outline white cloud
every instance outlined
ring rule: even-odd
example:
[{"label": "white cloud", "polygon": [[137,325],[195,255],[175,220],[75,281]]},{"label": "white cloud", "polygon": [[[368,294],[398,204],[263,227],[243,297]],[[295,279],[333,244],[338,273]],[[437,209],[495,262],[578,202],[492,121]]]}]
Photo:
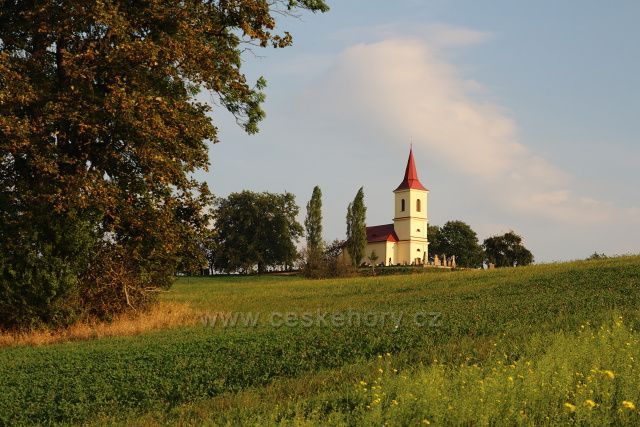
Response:
[{"label": "white cloud", "polygon": [[424,27],[426,39],[432,44],[436,46],[446,47],[453,46],[463,46],[472,45],[485,42],[492,37],[491,33],[474,30],[463,27],[454,26],[445,24],[432,24]]},{"label": "white cloud", "polygon": [[[336,114],[357,119],[356,114],[369,125],[377,126],[385,132],[397,135],[396,142],[404,144],[411,138],[422,152],[428,152],[430,157],[465,176],[494,203],[514,213],[552,219],[556,221],[584,224],[591,224],[611,220],[617,213],[614,207],[576,193],[572,176],[519,142],[516,124],[500,106],[480,100],[470,93],[481,86],[460,76],[456,68],[441,57],[439,48],[446,45],[459,45],[477,43],[487,39],[487,34],[459,28],[438,25],[423,27],[425,38],[395,36],[378,42],[356,44],[345,50],[328,70],[324,80],[320,85],[322,92],[313,94],[322,105],[330,105]],[[392,31],[385,27],[387,35]]]},{"label": "white cloud", "polygon": [[350,27],[347,29],[340,30],[334,33],[332,38],[337,39],[348,43],[375,42],[407,37],[414,37],[428,42],[431,47],[436,48],[446,48],[458,46],[466,46],[478,44],[490,40],[493,36],[492,32],[480,31],[463,27],[440,23],[415,25],[413,24],[408,25],[404,23],[388,23],[379,25],[371,26]]}]

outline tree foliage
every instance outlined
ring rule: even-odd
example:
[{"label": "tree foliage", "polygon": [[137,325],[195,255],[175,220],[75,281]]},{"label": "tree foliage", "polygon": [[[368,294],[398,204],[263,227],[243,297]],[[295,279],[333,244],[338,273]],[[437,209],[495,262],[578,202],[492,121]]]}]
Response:
[{"label": "tree foliage", "polygon": [[319,186],[315,186],[313,190],[311,199],[306,206],[307,214],[304,222],[306,234],[306,247],[303,251],[302,257],[303,259],[302,272],[306,277],[315,278],[327,277],[329,268],[330,260],[328,260],[324,253],[324,243],[322,235],[322,193]]},{"label": "tree foliage", "polygon": [[312,193],[312,196],[306,207],[307,211],[306,219],[304,223],[306,232],[307,250],[315,252],[320,252],[323,246],[322,227],[322,193],[319,186],[315,186]]},{"label": "tree foliage", "polygon": [[362,186],[358,191],[352,203],[349,204],[347,212],[347,249],[352,262],[352,265],[356,267],[360,265],[365,255],[364,253],[367,241],[366,230],[366,208],[364,204],[364,192]]},{"label": "tree foliage", "polygon": [[302,266],[302,272],[305,277],[316,279],[324,278],[341,277],[355,275],[357,270],[343,264],[340,259],[341,256],[346,247],[346,241],[337,239],[327,244],[320,253],[311,255],[307,253],[307,248],[303,249],[304,262]]},{"label": "tree foliage", "polygon": [[593,260],[606,259],[609,257],[604,253],[599,253],[596,251],[588,257],[587,260]]},{"label": "tree foliage", "polygon": [[435,255],[441,256],[444,252],[442,246],[442,239],[440,235],[440,227],[436,225],[427,225],[427,235],[429,243],[428,250],[429,256],[432,261]]},{"label": "tree foliage", "polygon": [[34,1],[8,0],[0,3],[0,269],[0,326],[69,322],[72,313],[84,310],[106,316],[125,307],[143,306],[158,288],[169,286],[177,265],[186,260],[197,264],[203,226],[208,223],[204,209],[211,197],[206,187],[193,180],[193,171],[208,168],[207,141],[217,142],[217,130],[208,115],[211,107],[195,100],[202,89],[213,93],[222,107],[233,113],[246,131],[253,134],[264,115],[262,108],[264,79],[249,83],[241,70],[242,52],[257,46],[285,47],[293,43],[290,33],[275,33],[275,16],[301,8],[324,12],[328,8],[322,0],[292,0],[267,2],[263,0],[162,2],[52,0]]},{"label": "tree foliage", "polygon": [[522,237],[511,231],[502,235],[493,236],[485,239],[483,245],[488,263],[492,263],[498,267],[502,267],[525,266],[531,264],[534,260],[533,254],[522,244]]},{"label": "tree foliage", "polygon": [[218,199],[215,217],[215,245],[216,249],[214,263],[216,269],[227,272],[251,272],[255,270],[259,273],[263,273],[270,267],[281,265],[292,266],[297,257],[296,242],[303,232],[303,228],[296,220],[299,210],[293,194],[258,193],[247,191],[232,193],[227,199]]},{"label": "tree foliage", "polygon": [[357,274],[357,270],[352,268],[341,261],[340,258],[343,252],[346,248],[347,241],[336,239],[327,245],[324,251],[324,256],[326,268],[326,273],[325,277],[340,277],[353,276]]},{"label": "tree foliage", "polygon": [[53,215],[46,222],[44,214],[38,227],[29,228],[14,222],[2,223],[0,242],[0,325],[8,326],[21,325],[25,328],[37,326],[41,322],[52,324],[63,324],[79,315],[77,306],[82,296],[78,286],[79,276],[85,269],[89,261],[89,251],[95,244],[95,236],[89,222],[80,220],[69,220],[63,216]]},{"label": "tree foliage", "polygon": [[431,256],[448,256],[455,255],[457,265],[464,267],[480,267],[483,261],[483,251],[478,241],[477,234],[469,225],[462,221],[448,221],[445,225],[440,228],[436,226],[429,226],[428,233],[430,243],[429,248]]}]

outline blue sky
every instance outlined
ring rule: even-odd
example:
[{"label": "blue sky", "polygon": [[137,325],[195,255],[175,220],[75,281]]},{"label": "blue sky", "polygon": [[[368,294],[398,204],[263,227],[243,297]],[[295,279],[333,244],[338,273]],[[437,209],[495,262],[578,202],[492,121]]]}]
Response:
[{"label": "blue sky", "polygon": [[402,179],[411,140],[421,180],[429,189],[429,222],[440,225],[451,219],[463,219],[477,231],[480,239],[512,229],[522,235],[539,262],[583,258],[596,251],[612,254],[640,253],[640,131],[640,25],[640,1],[552,1],[520,2],[506,1],[330,1],[331,12],[321,15],[308,14],[279,21],[279,27],[294,34],[293,48],[259,50],[245,57],[244,69],[251,80],[263,75],[268,80],[265,120],[258,135],[246,136],[227,113],[214,106],[213,118],[220,130],[221,143],[211,147],[211,169],[199,175],[219,197],[243,189],[278,192],[289,191],[295,193],[302,215],[314,185],[321,185],[324,197],[324,233],[327,240],[344,237],[346,207],[360,186],[365,186],[368,225],[390,223],[393,215],[393,190]]}]

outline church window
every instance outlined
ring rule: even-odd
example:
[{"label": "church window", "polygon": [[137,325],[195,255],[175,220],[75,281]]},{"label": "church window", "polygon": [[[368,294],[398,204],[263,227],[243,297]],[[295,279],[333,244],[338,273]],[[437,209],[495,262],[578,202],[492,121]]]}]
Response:
[{"label": "church window", "polygon": [[405,211],[405,199],[402,199],[401,202],[401,211]]},{"label": "church window", "polygon": [[416,205],[417,212],[420,212],[421,210],[421,201],[422,200],[418,199],[417,198]]}]

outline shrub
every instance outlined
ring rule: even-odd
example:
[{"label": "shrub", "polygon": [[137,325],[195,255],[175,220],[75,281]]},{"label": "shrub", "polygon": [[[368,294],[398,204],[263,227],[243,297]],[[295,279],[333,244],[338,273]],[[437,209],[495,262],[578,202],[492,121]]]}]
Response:
[{"label": "shrub", "polygon": [[353,277],[358,275],[358,269],[352,266],[351,264],[347,265],[341,262],[340,257],[342,251],[346,250],[346,241],[336,239],[322,251],[304,249],[302,252],[303,263],[301,269],[304,276],[310,278],[316,279],[325,278]]},{"label": "shrub", "polygon": [[80,297],[78,276],[85,268],[89,260],[90,250],[95,241],[95,237],[88,221],[64,215],[49,214],[27,224],[16,222],[3,224],[0,233],[0,309],[0,327],[27,329],[43,325],[62,326],[69,324],[78,316],[80,309],[78,302]]}]

